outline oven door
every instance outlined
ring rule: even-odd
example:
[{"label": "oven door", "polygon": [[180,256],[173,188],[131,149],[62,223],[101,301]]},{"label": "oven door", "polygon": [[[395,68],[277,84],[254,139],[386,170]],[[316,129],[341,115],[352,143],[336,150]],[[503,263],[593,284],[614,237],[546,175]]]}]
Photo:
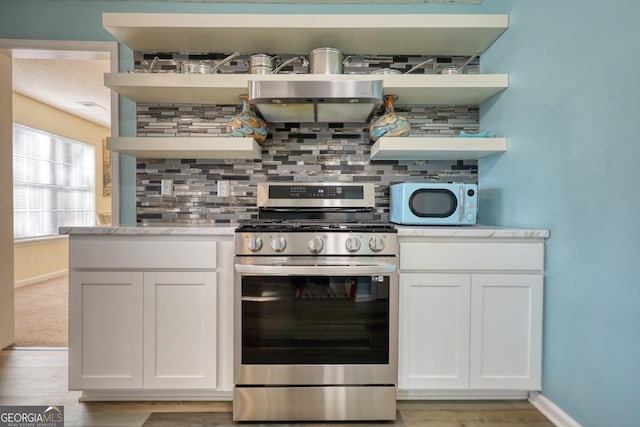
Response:
[{"label": "oven door", "polygon": [[332,385],[395,384],[397,377],[397,348],[398,278],[396,257],[236,257],[234,364],[235,385]]}]

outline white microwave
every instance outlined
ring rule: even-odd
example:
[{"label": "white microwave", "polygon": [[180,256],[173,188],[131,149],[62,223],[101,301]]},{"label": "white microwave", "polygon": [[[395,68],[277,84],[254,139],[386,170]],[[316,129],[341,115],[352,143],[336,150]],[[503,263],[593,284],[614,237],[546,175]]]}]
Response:
[{"label": "white microwave", "polygon": [[390,221],[397,224],[410,225],[469,225],[476,224],[478,203],[477,184],[461,183],[401,183],[390,186]]}]

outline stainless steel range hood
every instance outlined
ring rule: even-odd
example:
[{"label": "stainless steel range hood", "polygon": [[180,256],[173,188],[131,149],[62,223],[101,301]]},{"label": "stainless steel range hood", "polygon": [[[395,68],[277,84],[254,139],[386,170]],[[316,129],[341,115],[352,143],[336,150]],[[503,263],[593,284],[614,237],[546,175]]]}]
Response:
[{"label": "stainless steel range hood", "polygon": [[375,107],[382,103],[382,80],[300,81],[272,81],[268,80],[256,81],[249,80],[249,102],[254,105],[267,122],[363,122],[368,119]]}]

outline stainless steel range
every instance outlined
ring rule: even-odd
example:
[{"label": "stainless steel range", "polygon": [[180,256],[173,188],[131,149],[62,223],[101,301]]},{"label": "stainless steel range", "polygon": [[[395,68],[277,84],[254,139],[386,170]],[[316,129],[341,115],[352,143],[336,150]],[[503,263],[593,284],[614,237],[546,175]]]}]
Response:
[{"label": "stainless steel range", "polygon": [[389,224],[373,220],[374,184],[276,183],[260,183],[258,187],[259,220],[243,224],[236,230],[235,249],[234,381],[233,418],[237,421],[392,420],[396,418],[397,341],[398,303],[397,244],[396,230]]}]

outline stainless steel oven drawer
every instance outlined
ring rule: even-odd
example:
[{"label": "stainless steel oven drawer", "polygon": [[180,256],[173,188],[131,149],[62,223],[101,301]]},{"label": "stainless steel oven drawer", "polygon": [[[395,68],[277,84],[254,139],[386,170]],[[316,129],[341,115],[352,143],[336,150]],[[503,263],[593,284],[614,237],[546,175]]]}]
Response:
[{"label": "stainless steel oven drawer", "polygon": [[373,386],[289,387],[235,387],[233,398],[233,421],[240,421],[379,421],[396,419],[396,393],[395,386]]}]

